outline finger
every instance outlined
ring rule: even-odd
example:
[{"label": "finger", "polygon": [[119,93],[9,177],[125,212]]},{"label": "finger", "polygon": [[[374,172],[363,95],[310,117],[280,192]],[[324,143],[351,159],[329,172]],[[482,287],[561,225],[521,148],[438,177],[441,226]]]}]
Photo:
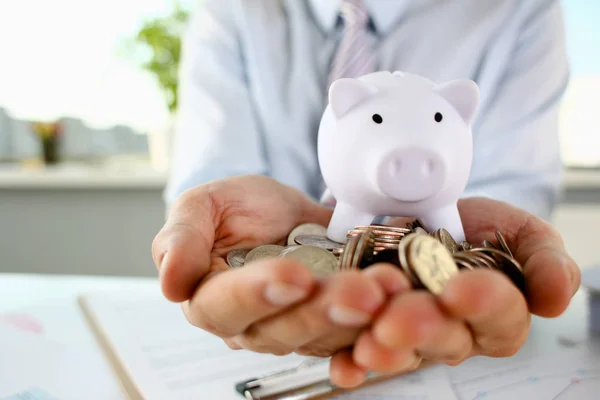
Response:
[{"label": "finger", "polygon": [[366,370],[356,365],[353,360],[351,350],[344,350],[334,355],[333,355],[330,361],[330,379],[332,383],[342,388],[353,388],[360,385],[365,379],[367,374]]},{"label": "finger", "polygon": [[415,291],[396,296],[390,301],[378,317],[372,328],[375,339],[383,346],[398,349],[414,349],[432,337],[443,327],[444,317],[439,310],[431,294],[421,291]]},{"label": "finger", "polygon": [[328,333],[310,341],[292,350],[290,345],[283,345],[282,353],[284,348],[297,354],[305,356],[318,357],[329,357],[340,349],[350,346],[355,343],[361,332],[361,329],[357,328],[338,327],[330,327]]},{"label": "finger", "polygon": [[[323,357],[329,356],[341,346],[353,344],[360,333],[360,329],[355,329],[339,327],[333,330],[329,330],[328,333],[297,348],[293,351],[298,354],[310,356]],[[377,283],[388,297],[410,290],[410,281],[399,269],[392,265],[383,263],[373,265],[363,271],[363,275]],[[377,318],[375,313],[373,319]]]},{"label": "finger", "polygon": [[478,354],[495,357],[503,357],[515,354],[525,342],[529,331],[530,323],[530,317],[525,300],[520,291],[503,274],[493,271],[476,270],[462,273],[450,282],[439,298],[440,304],[454,317],[464,319],[470,327],[473,333],[475,341],[475,349]]},{"label": "finger", "polygon": [[[373,316],[384,303],[385,297],[383,290],[373,281],[367,278],[357,271],[344,271],[323,282],[312,296],[310,300],[297,306],[286,312],[272,317],[253,325],[241,335],[237,339],[244,347],[257,352],[279,352],[284,353],[290,349],[296,349],[308,343],[326,335],[331,335],[334,343],[340,340],[333,334],[348,328],[359,328],[365,326],[371,321]],[[351,344],[340,342],[331,350],[336,350]],[[282,346],[278,348],[273,346]]]},{"label": "finger", "polygon": [[221,337],[230,337],[242,332],[254,322],[274,314],[309,296],[315,282],[309,269],[305,266],[293,260],[275,259],[268,259],[249,264],[240,269],[235,269],[213,274],[203,281],[190,301],[183,304],[184,313],[190,323]]},{"label": "finger", "polygon": [[488,199],[470,198],[459,201],[459,208],[468,240],[476,244],[485,239],[494,241],[494,231],[500,231],[505,237],[515,257],[523,266],[527,284],[528,302],[532,313],[545,317],[555,317],[564,312],[580,285],[581,275],[579,267],[567,253],[560,235],[550,224],[520,209],[505,203]]},{"label": "finger", "polygon": [[470,330],[462,321],[446,316],[433,295],[423,292],[412,293],[397,296],[379,316],[373,328],[373,338],[380,344],[379,348],[373,347],[368,350],[362,349],[357,344],[356,351],[364,351],[365,359],[370,354],[372,364],[362,364],[362,366],[377,370],[384,368],[384,365],[376,364],[380,360],[385,360],[385,355],[377,352],[391,348],[396,350],[413,352],[416,348],[419,355],[429,360],[446,361],[462,360],[470,353],[473,341]]},{"label": "finger", "polygon": [[379,263],[381,264],[375,264],[371,266],[363,271],[364,275],[377,282],[384,291],[387,296],[392,296],[406,291],[411,288],[411,283],[407,276],[398,268],[391,264]]},{"label": "finger", "polygon": [[181,302],[189,299],[200,281],[208,272],[210,265],[210,255],[214,240],[214,229],[213,218],[216,212],[210,194],[205,185],[185,192],[173,205],[167,222],[155,238],[152,244],[152,253],[154,262],[159,272],[162,290],[166,298],[175,302]]},{"label": "finger", "polygon": [[371,331],[367,330],[361,334],[354,346],[353,353],[353,359],[356,365],[366,370],[385,374],[392,373],[397,373],[411,370],[421,361],[413,349],[394,349],[383,346],[376,339]]}]

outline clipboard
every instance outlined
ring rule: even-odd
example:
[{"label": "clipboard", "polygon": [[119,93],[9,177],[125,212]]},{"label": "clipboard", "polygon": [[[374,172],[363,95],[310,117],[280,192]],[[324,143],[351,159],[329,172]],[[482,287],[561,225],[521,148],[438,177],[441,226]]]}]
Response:
[{"label": "clipboard", "polygon": [[[235,385],[235,389],[245,400],[317,400],[326,399],[336,395],[349,392],[403,375],[402,373],[390,374],[384,374],[370,373],[362,384],[352,389],[344,389],[333,384],[329,379],[329,358],[312,358],[303,362],[296,367],[269,375],[239,382]],[[418,368],[419,369],[435,364],[428,361],[423,361]]]}]

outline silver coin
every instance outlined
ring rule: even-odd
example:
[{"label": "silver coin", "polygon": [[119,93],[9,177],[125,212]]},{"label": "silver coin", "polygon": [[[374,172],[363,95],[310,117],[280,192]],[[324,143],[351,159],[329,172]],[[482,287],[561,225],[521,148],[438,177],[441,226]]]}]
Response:
[{"label": "silver coin", "polygon": [[238,268],[243,266],[245,262],[245,258],[246,256],[249,252],[249,250],[245,249],[234,249],[228,253],[226,259],[229,266],[233,268]]},{"label": "silver coin", "polygon": [[329,239],[325,236],[309,235],[299,235],[295,237],[295,242],[300,245],[305,245],[318,247],[327,250],[332,250],[340,248],[342,244],[333,241]]},{"label": "silver coin", "polygon": [[287,245],[292,245],[296,244],[295,238],[300,235],[304,235],[327,236],[327,228],[319,224],[313,223],[306,223],[298,226],[293,229],[288,236],[287,241]]},{"label": "silver coin", "polygon": [[245,264],[261,259],[270,258],[274,258],[279,256],[284,249],[284,246],[274,245],[264,245],[255,248],[248,253],[245,258]]},{"label": "silver coin", "polygon": [[308,266],[312,270],[315,275],[322,276],[330,275],[335,273],[337,269],[337,258],[329,251],[316,246],[304,245],[296,248],[292,248],[281,256],[284,258],[289,258],[294,259]]}]

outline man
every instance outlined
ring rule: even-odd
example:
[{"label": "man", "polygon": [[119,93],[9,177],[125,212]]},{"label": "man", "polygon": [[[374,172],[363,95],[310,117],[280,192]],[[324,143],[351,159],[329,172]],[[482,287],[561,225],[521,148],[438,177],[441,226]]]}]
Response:
[{"label": "man", "polygon": [[[169,219],[153,243],[153,254],[166,298],[181,303],[189,322],[223,338],[230,347],[277,354],[296,353],[332,357],[331,377],[338,385],[350,387],[362,382],[367,371],[398,372],[416,367],[423,358],[456,364],[473,355],[504,356],[514,354],[526,340],[532,313],[553,318],[564,311],[580,283],[580,269],[566,253],[559,235],[538,216],[548,217],[555,201],[560,169],[557,130],[557,107],[568,77],[559,3],[551,0],[372,1],[206,0],[194,18],[184,40],[178,134],[172,175],[166,195],[170,208]],[[410,290],[410,281],[398,270],[384,263],[359,272],[348,270],[326,280],[316,280],[305,266],[291,260],[261,260],[236,270],[229,269],[223,257],[232,249],[281,242],[294,226],[308,221],[327,225],[332,211],[314,202],[323,192],[316,155],[316,132],[326,99],[328,83],[335,78],[369,73],[368,68],[421,74],[436,81],[470,77],[481,86],[481,109],[474,126],[474,162],[465,198],[458,205],[468,241],[492,240],[495,230],[500,230],[524,267],[529,295],[525,298],[506,277],[494,271],[470,271],[453,280],[441,296]]]},{"label": "man", "polygon": [[439,83],[458,78],[471,78],[480,86],[481,102],[474,125],[474,157],[471,175],[465,196],[484,195],[509,202],[544,218],[548,217],[555,202],[561,167],[557,128],[558,105],[568,81],[568,68],[559,0],[451,0],[368,0],[364,2],[355,0],[206,0],[193,16],[183,41],[177,135],[173,157],[173,169],[165,198],[170,205],[184,190],[214,179],[241,174],[263,174],[295,187],[318,200],[323,190],[316,152],[316,137],[320,118],[326,105],[328,88],[331,81],[340,77],[354,77],[377,70],[400,71],[422,75]]}]

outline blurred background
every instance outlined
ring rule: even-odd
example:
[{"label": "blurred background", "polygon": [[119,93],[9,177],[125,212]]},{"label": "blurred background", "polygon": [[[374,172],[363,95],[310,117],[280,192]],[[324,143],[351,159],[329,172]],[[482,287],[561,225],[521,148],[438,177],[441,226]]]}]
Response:
[{"label": "blurred background", "polygon": [[[150,252],[152,239],[163,224],[165,212],[162,194],[169,168],[169,148],[176,102],[180,34],[190,11],[200,0],[19,0],[0,2],[0,272],[25,272],[122,275],[156,275]],[[563,197],[552,221],[562,234],[569,251],[583,268],[600,262],[596,241],[600,224],[600,117],[600,2],[596,0],[564,0],[569,55],[571,60],[572,78],[562,106],[561,125],[562,152],[566,165]]]}]

